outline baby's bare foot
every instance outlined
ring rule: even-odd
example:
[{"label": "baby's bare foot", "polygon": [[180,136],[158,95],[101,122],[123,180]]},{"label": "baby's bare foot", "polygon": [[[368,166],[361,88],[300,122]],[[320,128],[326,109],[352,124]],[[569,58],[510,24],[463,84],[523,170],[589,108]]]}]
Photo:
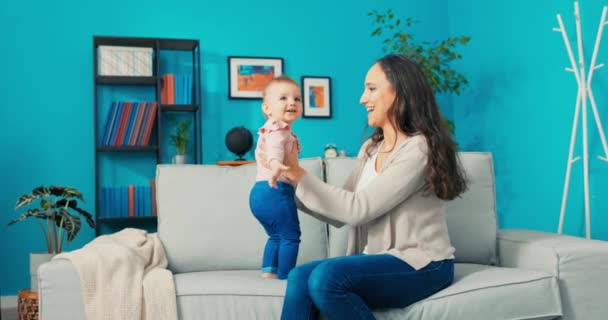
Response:
[{"label": "baby's bare foot", "polygon": [[274,273],[270,273],[266,272],[261,274],[261,277],[267,279],[277,279],[278,277],[278,275]]}]

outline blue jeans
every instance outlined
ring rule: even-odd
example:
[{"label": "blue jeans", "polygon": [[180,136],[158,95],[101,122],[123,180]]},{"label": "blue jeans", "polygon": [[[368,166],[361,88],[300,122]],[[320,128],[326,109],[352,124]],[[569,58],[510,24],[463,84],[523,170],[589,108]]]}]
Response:
[{"label": "blue jeans", "polygon": [[277,273],[279,279],[286,279],[290,271],[295,267],[299,246],[301,233],[295,200],[294,189],[291,185],[283,182],[277,182],[278,189],[271,188],[266,181],[257,181],[250,192],[250,209],[257,220],[261,223],[269,237],[265,246],[262,265],[262,272],[266,272]]},{"label": "blue jeans", "polygon": [[452,283],[454,266],[451,259],[431,263],[418,271],[405,262],[389,254],[378,254],[374,255],[360,255],[339,257],[311,262],[298,266],[289,273],[281,320],[304,319],[318,319],[319,312],[331,320],[375,319],[370,309],[389,308],[402,308],[427,297],[447,287]]}]

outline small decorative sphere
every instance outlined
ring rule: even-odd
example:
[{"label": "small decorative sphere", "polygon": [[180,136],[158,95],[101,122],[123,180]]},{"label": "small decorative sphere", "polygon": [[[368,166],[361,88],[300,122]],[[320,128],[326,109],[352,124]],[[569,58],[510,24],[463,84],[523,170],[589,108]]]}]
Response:
[{"label": "small decorative sphere", "polygon": [[244,127],[234,127],[228,132],[226,136],[225,141],[227,148],[233,153],[239,158],[235,160],[243,160],[243,155],[250,151],[253,145],[253,137],[250,131]]}]

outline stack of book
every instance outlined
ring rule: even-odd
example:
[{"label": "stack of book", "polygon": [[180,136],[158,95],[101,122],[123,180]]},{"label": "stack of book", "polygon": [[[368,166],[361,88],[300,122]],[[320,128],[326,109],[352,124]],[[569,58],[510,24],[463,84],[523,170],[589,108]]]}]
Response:
[{"label": "stack of book", "polygon": [[133,185],[108,187],[101,187],[100,192],[100,212],[99,216],[106,218],[120,218],[135,217],[156,216],[155,185],[155,179],[150,179],[150,184],[147,186],[137,186]]},{"label": "stack of book", "polygon": [[193,79],[191,74],[166,74],[161,77],[161,98],[162,104],[192,104],[193,98]]},{"label": "stack of book", "polygon": [[105,146],[148,146],[157,112],[158,107],[158,103],[154,102],[113,102],[107,116],[103,134],[101,138],[100,145]]}]

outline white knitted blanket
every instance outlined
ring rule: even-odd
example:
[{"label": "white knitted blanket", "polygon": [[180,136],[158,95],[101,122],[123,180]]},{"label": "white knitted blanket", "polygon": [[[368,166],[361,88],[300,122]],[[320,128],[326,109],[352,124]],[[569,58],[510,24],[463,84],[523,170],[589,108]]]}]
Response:
[{"label": "white knitted blanket", "polygon": [[79,274],[83,297],[84,307],[87,320],[131,320],[135,319],[150,320],[177,320],[177,313],[175,289],[172,275],[170,271],[166,269],[168,262],[162,245],[156,233],[149,234],[144,230],[128,228],[113,234],[98,237],[80,249],[70,252],[61,253],[52,259],[69,259]]}]

